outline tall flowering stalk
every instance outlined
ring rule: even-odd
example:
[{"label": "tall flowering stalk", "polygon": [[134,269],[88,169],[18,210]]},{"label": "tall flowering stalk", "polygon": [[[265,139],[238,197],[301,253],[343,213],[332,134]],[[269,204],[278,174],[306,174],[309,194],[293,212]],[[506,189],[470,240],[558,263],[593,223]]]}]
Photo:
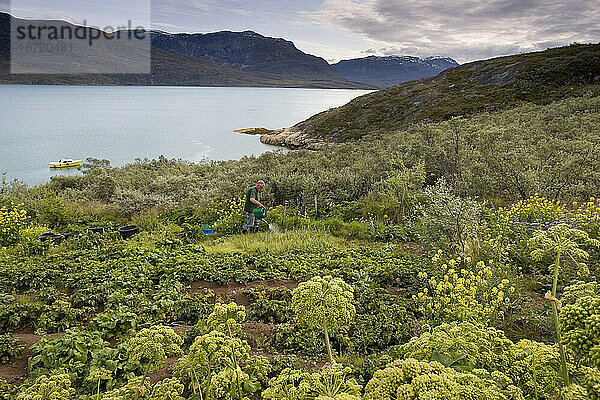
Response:
[{"label": "tall flowering stalk", "polygon": [[356,311],[353,302],[353,291],[352,287],[339,278],[334,278],[331,276],[315,277],[309,281],[301,283],[292,293],[292,307],[297,315],[300,322],[312,328],[319,327],[324,330],[325,341],[327,349],[329,362],[333,364],[333,359],[330,341],[330,332],[336,329],[349,324],[354,317]]},{"label": "tall flowering stalk", "polygon": [[561,307],[561,303],[557,298],[557,287],[558,279],[561,267],[561,260],[564,258],[573,262],[579,267],[587,267],[583,261],[589,258],[589,253],[578,246],[585,245],[597,247],[600,246],[600,241],[590,238],[586,232],[572,228],[565,224],[561,224],[552,227],[546,231],[537,231],[529,242],[530,246],[535,249],[530,253],[535,261],[541,261],[547,256],[554,257],[554,263],[550,265],[550,270],[553,275],[553,280],[552,291],[546,294],[546,298],[552,301],[553,315],[556,331],[556,339],[559,345],[561,360],[561,373],[564,386],[569,386],[569,377],[567,367],[565,351],[561,339],[561,330],[558,315]]},{"label": "tall flowering stalk", "polygon": [[127,350],[128,361],[133,365],[139,364],[144,366],[144,374],[140,384],[137,389],[135,399],[139,399],[140,395],[144,396],[145,390],[144,384],[150,372],[155,371],[164,366],[166,358],[170,356],[182,356],[183,352],[180,347],[183,343],[183,339],[169,327],[159,326],[155,326],[150,328],[146,328],[136,334],[129,342],[129,346]]}]

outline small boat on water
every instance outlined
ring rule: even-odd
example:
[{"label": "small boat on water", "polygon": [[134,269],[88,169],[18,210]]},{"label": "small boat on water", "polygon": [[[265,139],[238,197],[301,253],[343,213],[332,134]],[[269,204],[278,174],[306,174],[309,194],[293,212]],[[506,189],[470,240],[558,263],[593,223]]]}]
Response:
[{"label": "small boat on water", "polygon": [[50,162],[49,164],[50,168],[67,168],[80,166],[82,162],[82,160],[65,159],[61,159],[57,162]]}]

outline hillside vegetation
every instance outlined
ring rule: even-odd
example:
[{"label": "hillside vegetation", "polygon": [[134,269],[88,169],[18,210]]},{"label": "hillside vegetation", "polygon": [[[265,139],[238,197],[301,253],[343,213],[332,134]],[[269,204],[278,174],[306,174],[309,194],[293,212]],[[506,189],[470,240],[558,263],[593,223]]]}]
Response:
[{"label": "hillside vegetation", "polygon": [[[308,139],[341,142],[403,129],[414,123],[442,121],[457,116],[468,116],[478,112],[505,109],[527,102],[546,104],[557,100],[580,95],[588,91],[588,86],[600,81],[600,44],[587,45],[574,45],[533,53],[503,57],[474,62],[449,69],[434,77],[405,83],[357,98],[346,105],[316,115],[290,128],[290,132],[297,132]],[[267,136],[269,143],[277,142]],[[281,144],[286,144],[286,140],[281,140]]]},{"label": "hillside vegetation", "polygon": [[411,126],[408,130],[386,135],[382,138],[368,139],[327,148],[318,152],[301,150],[288,153],[269,153],[236,161],[194,164],[175,160],[141,160],[121,168],[101,168],[101,163],[91,161],[84,176],[56,177],[42,189],[29,189],[28,193],[49,189],[59,191],[63,197],[90,203],[98,202],[120,214],[128,215],[150,207],[167,208],[206,203],[215,198],[239,196],[248,183],[264,178],[268,183],[264,196],[272,204],[281,204],[285,201],[299,207],[313,204],[315,194],[321,203],[356,200],[393,178],[422,167],[427,185],[443,177],[461,194],[504,203],[526,198],[536,193],[552,198],[588,198],[600,190],[600,97],[591,95],[561,101],[547,105],[526,104],[509,110],[483,113],[471,118],[456,118],[449,121]]}]

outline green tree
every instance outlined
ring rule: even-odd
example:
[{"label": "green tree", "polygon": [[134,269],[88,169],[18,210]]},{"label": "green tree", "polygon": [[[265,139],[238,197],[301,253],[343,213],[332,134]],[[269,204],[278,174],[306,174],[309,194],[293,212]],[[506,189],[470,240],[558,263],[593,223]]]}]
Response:
[{"label": "green tree", "polygon": [[446,239],[451,244],[456,244],[461,251],[465,251],[466,241],[474,235],[478,223],[479,211],[480,206],[476,201],[466,198],[462,198],[453,193],[452,187],[443,179],[440,179],[435,185],[425,189],[426,200],[420,208],[420,221],[423,228],[422,236],[432,243],[439,243],[440,240]]}]

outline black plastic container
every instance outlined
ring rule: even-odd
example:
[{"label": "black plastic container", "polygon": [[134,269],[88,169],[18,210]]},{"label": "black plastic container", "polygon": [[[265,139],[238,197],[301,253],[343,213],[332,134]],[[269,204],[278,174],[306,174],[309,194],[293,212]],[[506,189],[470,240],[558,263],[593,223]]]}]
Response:
[{"label": "black plastic container", "polygon": [[70,237],[75,237],[80,235],[80,232],[70,232],[68,233],[63,233],[64,239],[72,238]]},{"label": "black plastic container", "polygon": [[138,226],[134,225],[130,225],[128,226],[124,226],[117,229],[117,230],[121,235],[123,239],[127,239],[136,234],[140,231],[139,230]]},{"label": "black plastic container", "polygon": [[60,245],[65,236],[61,235],[53,235],[55,236],[51,236],[50,239],[54,245]]},{"label": "black plastic container", "polygon": [[47,232],[39,236],[39,240],[42,242],[44,242],[53,237],[57,235],[51,232]]},{"label": "black plastic container", "polygon": [[94,227],[92,228],[88,228],[88,232],[103,234],[105,233],[105,229],[102,227]]}]

